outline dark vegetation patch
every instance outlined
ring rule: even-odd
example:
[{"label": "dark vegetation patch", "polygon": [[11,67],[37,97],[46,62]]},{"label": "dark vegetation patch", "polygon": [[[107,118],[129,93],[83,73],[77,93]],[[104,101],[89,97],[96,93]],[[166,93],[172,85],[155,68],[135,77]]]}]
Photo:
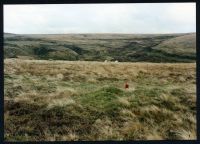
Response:
[{"label": "dark vegetation patch", "polygon": [[5,122],[5,136],[6,134],[5,140],[25,141],[29,139],[34,140],[45,140],[46,138],[45,136],[47,131],[52,135],[56,134],[61,135],[66,135],[71,133],[72,131],[78,135],[80,139],[86,139],[88,135],[93,135],[92,129],[94,129],[93,125],[96,119],[100,119],[106,117],[110,117],[113,121],[118,118],[119,112],[119,104],[115,102],[117,97],[123,94],[122,90],[114,87],[108,87],[92,93],[81,96],[76,100],[81,104],[81,106],[77,105],[68,105],[63,107],[55,106],[51,108],[47,108],[47,105],[43,104],[32,103],[28,103],[24,101],[17,102],[8,100],[9,101],[5,101],[4,112],[9,111],[9,115],[7,120]]}]

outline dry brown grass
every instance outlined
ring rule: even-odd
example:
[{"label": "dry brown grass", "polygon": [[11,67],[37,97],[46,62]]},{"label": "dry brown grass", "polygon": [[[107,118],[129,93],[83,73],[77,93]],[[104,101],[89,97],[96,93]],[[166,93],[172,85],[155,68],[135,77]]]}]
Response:
[{"label": "dry brown grass", "polygon": [[53,76],[56,78],[65,80],[70,79],[76,80],[76,77],[79,81],[81,79],[86,80],[99,77],[101,78],[110,79],[114,78],[121,79],[133,80],[139,74],[148,74],[153,76],[156,75],[161,78],[170,78],[177,77],[181,79],[184,78],[184,80],[179,81],[183,82],[190,78],[193,78],[195,71],[194,71],[196,67],[194,63],[179,63],[175,64],[167,63],[139,63],[141,62],[135,63],[124,62],[116,63],[112,62],[106,63],[99,62],[77,61],[57,61],[35,60],[27,60],[13,59],[15,60],[8,59],[4,59],[5,65],[4,72],[8,74],[13,74],[11,73],[20,74],[29,74],[39,76],[44,76],[48,75]]},{"label": "dry brown grass", "polygon": [[[64,140],[152,140],[175,139],[196,139],[196,83],[195,76],[196,67],[195,63],[176,63],[172,64],[168,63],[117,63],[111,62],[105,63],[99,62],[77,61],[55,61],[33,60],[5,59],[4,73],[5,83],[5,90],[4,101],[5,139],[8,141],[27,141],[32,140],[36,141],[41,140],[55,141]],[[124,84],[128,80],[129,89],[124,89]]]}]

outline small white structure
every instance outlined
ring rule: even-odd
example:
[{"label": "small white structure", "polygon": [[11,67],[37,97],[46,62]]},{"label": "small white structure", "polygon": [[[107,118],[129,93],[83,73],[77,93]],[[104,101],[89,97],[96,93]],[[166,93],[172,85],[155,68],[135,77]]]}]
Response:
[{"label": "small white structure", "polygon": [[104,63],[107,63],[108,61],[109,60],[105,60]]},{"label": "small white structure", "polygon": [[57,78],[62,80],[64,77],[64,75],[62,74],[57,74]]},{"label": "small white structure", "polygon": [[118,63],[117,59],[115,62],[116,63]]}]

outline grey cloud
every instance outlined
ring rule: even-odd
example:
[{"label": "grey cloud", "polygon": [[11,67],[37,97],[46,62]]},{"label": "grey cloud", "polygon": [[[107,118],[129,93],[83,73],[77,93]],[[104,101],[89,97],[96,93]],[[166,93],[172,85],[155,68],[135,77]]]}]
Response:
[{"label": "grey cloud", "polygon": [[82,33],[163,33],[196,32],[196,8],[195,3],[158,3],[156,4],[91,4],[49,5],[8,5],[4,6],[4,31],[14,33]]}]

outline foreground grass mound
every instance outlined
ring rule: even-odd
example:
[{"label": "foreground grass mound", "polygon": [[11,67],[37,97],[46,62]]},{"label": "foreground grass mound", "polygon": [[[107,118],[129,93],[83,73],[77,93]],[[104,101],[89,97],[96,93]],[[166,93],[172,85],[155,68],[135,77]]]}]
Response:
[{"label": "foreground grass mound", "polygon": [[[4,128],[6,141],[23,141],[86,140],[144,140],[167,139],[172,140],[196,139],[196,92],[195,63],[183,64],[168,64],[134,63],[112,63],[90,62],[43,61],[35,60],[29,60],[5,59],[4,92]],[[128,79],[129,89],[124,89],[124,84]]]}]

